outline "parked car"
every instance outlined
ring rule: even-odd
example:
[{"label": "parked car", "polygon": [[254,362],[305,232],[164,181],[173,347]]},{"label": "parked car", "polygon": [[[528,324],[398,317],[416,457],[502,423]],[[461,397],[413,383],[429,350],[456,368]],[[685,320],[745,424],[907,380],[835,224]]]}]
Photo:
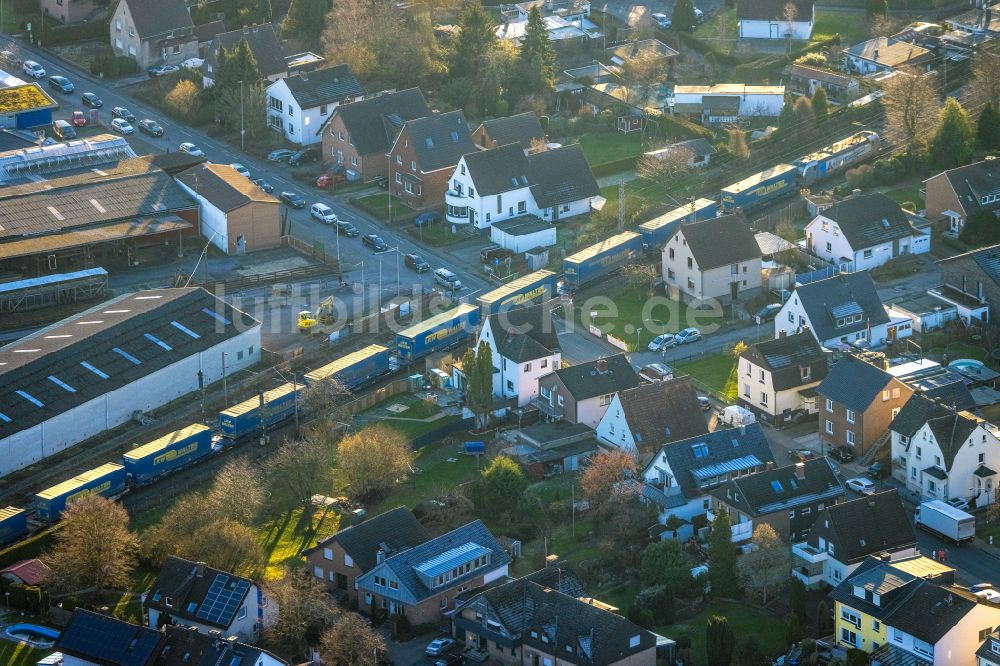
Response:
[{"label": "parked car", "polygon": [[640,378],[652,382],[658,382],[667,381],[673,378],[673,372],[670,367],[660,363],[652,363],[644,366],[639,372]]},{"label": "parked car", "polygon": [[969,586],[969,589],[973,594],[986,590],[994,589],[994,584],[987,582],[983,582],[975,584]]},{"label": "parked car", "polygon": [[755,322],[759,324],[773,320],[781,309],[782,305],[777,303],[773,303],[765,306],[755,314]]},{"label": "parked car", "polygon": [[71,93],[76,89],[70,80],[63,76],[56,75],[48,78],[48,86],[52,89],[65,94]]},{"label": "parked car", "polygon": [[69,122],[65,120],[55,120],[52,125],[52,132],[57,138],[63,141],[75,139],[77,135],[75,127]]},{"label": "parked car", "polygon": [[239,163],[231,163],[230,165],[236,172],[245,177],[249,179],[251,176],[249,170],[243,165]]},{"label": "parked car", "polygon": [[274,190],[274,186],[265,179],[261,178],[251,180],[259,188],[266,193],[272,193]]},{"label": "parked car", "polygon": [[430,266],[427,261],[417,254],[408,254],[404,256],[404,265],[407,267],[412,269],[419,274],[430,270]]},{"label": "parked car", "polygon": [[153,119],[146,118],[139,121],[138,126],[140,131],[153,137],[160,137],[164,136],[165,131],[163,127]]},{"label": "parked car", "polygon": [[986,589],[974,593],[977,598],[995,604],[1000,604],[1000,593],[992,589]]},{"label": "parked car", "polygon": [[648,350],[656,352],[664,350],[675,346],[677,343],[673,334],[665,333],[654,338],[647,346]]},{"label": "parked car", "polygon": [[388,244],[380,237],[376,234],[367,234],[362,237],[363,244],[376,252],[386,252],[389,248]]},{"label": "parked car", "polygon": [[81,111],[76,110],[72,112],[71,122],[74,127],[82,127],[86,126],[88,122],[85,114]]},{"label": "parked car", "polygon": [[851,462],[856,458],[850,449],[844,446],[839,446],[830,450],[829,457],[841,463],[846,463]]},{"label": "parked car", "polygon": [[788,452],[789,459],[795,462],[805,462],[814,459],[816,456],[813,451],[806,449],[793,449]]},{"label": "parked car", "polygon": [[196,69],[200,69],[204,63],[204,59],[195,57],[184,60],[180,65],[183,68]]},{"label": "parked car", "polygon": [[168,64],[161,64],[147,68],[147,74],[152,78],[160,77],[180,71],[180,67]]},{"label": "parked car", "polygon": [[284,191],[279,194],[279,200],[294,209],[301,209],[305,207],[305,200],[299,195],[292,192]]},{"label": "parked car", "polygon": [[430,642],[425,649],[426,655],[435,657],[443,655],[449,652],[455,648],[456,642],[454,639],[442,637],[443,638],[437,638]]},{"label": "parked car", "polygon": [[359,236],[360,232],[355,225],[348,221],[338,219],[335,223],[336,230],[339,235],[343,235],[349,238],[353,238]]},{"label": "parked car", "polygon": [[451,291],[456,291],[462,289],[462,284],[457,275],[448,269],[442,267],[434,270],[434,277],[435,283]]},{"label": "parked car", "polygon": [[372,179],[377,186],[382,189],[388,189],[389,183],[389,179],[385,176],[379,175]]},{"label": "parked car", "polygon": [[288,159],[289,166],[297,166],[308,163],[315,162],[319,159],[319,153],[317,149],[312,147],[308,147],[294,152]]},{"label": "parked car", "polygon": [[112,130],[124,135],[129,135],[134,134],[135,130],[133,126],[126,120],[121,118],[113,118],[111,125]]},{"label": "parked car", "polygon": [[346,179],[343,173],[325,173],[318,177],[315,184],[318,189],[328,189],[338,184],[344,183]]},{"label": "parked car", "polygon": [[115,106],[112,110],[112,116],[116,118],[120,118],[125,120],[130,123],[135,122],[136,118],[134,114],[125,107],[119,106]]},{"label": "parked car", "polygon": [[441,214],[437,211],[429,211],[417,216],[414,220],[414,225],[417,227],[422,227],[441,222]]},{"label": "parked car", "polygon": [[310,213],[311,217],[326,224],[333,224],[338,220],[337,216],[329,206],[323,203],[316,203],[311,206]]},{"label": "parked car", "polygon": [[707,412],[711,409],[712,405],[709,399],[705,396],[698,396],[697,398],[700,407],[703,412]]},{"label": "parked car", "polygon": [[35,79],[46,77],[46,70],[37,62],[30,60],[25,60],[22,66],[22,69],[25,74]]},{"label": "parked car", "polygon": [[880,462],[876,461],[870,465],[867,471],[867,474],[869,478],[877,480],[888,476],[887,471]]},{"label": "parked car", "polygon": [[677,345],[679,345],[694,342],[701,340],[701,332],[696,328],[690,327],[683,330],[676,334],[675,339]]},{"label": "parked car", "polygon": [[946,503],[951,506],[962,511],[968,512],[970,510],[970,506],[967,500],[959,497],[955,497],[947,500]]},{"label": "parked car", "polygon": [[204,157],[205,155],[203,151],[194,144],[189,142],[179,144],[179,151],[189,154],[196,157]]},{"label": "parked car", "polygon": [[867,495],[875,494],[876,490],[875,484],[868,479],[861,477],[856,477],[847,480],[845,484],[847,488],[860,494]]},{"label": "parked car", "polygon": [[663,13],[654,13],[650,16],[657,24],[659,28],[665,30],[670,28],[672,24],[671,20]]},{"label": "parked car", "polygon": [[272,162],[287,162],[294,153],[294,151],[287,149],[277,149],[268,154],[267,159]]},{"label": "parked car", "polygon": [[435,661],[435,666],[456,666],[464,663],[464,658],[462,654],[457,652],[452,652],[444,655]]},{"label": "parked car", "polygon": [[91,92],[84,92],[82,95],[82,101],[84,105],[93,108],[100,108],[103,106],[103,102],[95,93]]},{"label": "parked car", "polygon": [[695,6],[694,11],[696,19],[700,22],[704,20],[704,12],[700,9],[696,7]]}]

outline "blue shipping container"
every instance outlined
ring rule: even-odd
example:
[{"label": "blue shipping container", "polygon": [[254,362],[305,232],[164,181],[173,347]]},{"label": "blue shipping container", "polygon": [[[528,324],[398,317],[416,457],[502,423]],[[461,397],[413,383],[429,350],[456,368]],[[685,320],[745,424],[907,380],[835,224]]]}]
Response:
[{"label": "blue shipping container", "polygon": [[410,362],[436,350],[444,349],[469,336],[480,321],[480,309],[477,305],[463,304],[458,307],[425,320],[397,334],[397,346],[400,357],[405,361]]},{"label": "blue shipping container", "polygon": [[718,208],[716,202],[705,198],[701,198],[689,204],[678,207],[640,225],[636,230],[642,235],[647,251],[652,252],[660,252],[663,246],[681,224],[705,220],[715,216]]},{"label": "blue shipping container", "polygon": [[[219,429],[224,437],[235,439],[259,430],[262,425],[260,410],[260,396],[256,396],[219,413]],[[270,426],[283,420],[293,415],[296,407],[296,395],[303,385],[288,383],[264,393],[266,424]]]},{"label": "blue shipping container", "polygon": [[41,492],[35,495],[35,506],[39,519],[45,522],[55,522],[65,510],[68,504],[94,494],[98,494],[105,497],[115,497],[125,491],[125,471],[122,465],[115,463],[108,463],[98,468],[91,470]]},{"label": "blue shipping container", "polygon": [[633,232],[624,232],[600,242],[564,259],[564,277],[568,287],[575,289],[617,270],[640,255],[643,249],[643,239],[640,234]]},{"label": "blue shipping container", "polygon": [[144,445],[138,447],[124,454],[122,461],[126,471],[126,477],[131,483],[140,485],[147,483],[155,478],[191,463],[210,453],[212,449],[212,430],[203,424],[193,424],[185,428],[166,435]]},{"label": "blue shipping container", "polygon": [[724,212],[731,213],[737,208],[747,210],[796,190],[797,184],[796,177],[798,172],[794,165],[788,164],[779,164],[769,169],[758,173],[721,190],[720,206]]},{"label": "blue shipping container", "polygon": [[0,509],[0,545],[9,543],[18,539],[27,532],[27,512],[19,508],[10,506]]},{"label": "blue shipping container", "polygon": [[537,299],[546,299],[551,298],[555,291],[557,280],[556,274],[547,270],[540,270],[521,277],[497,289],[480,296],[477,301],[481,309],[481,314],[484,318],[501,311],[507,310],[527,304]]},{"label": "blue shipping container", "polygon": [[334,378],[341,382],[347,389],[352,390],[367,383],[376,378],[389,372],[390,350],[382,345],[370,345],[362,349],[347,355],[306,374],[305,378],[307,383],[315,382],[330,378]]}]

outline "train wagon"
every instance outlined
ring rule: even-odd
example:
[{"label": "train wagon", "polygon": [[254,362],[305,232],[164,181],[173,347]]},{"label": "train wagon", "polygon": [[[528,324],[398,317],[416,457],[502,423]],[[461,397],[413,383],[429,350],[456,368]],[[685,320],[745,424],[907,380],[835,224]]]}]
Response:
[{"label": "train wagon", "polygon": [[671,236],[681,223],[689,223],[704,220],[715,216],[718,208],[717,202],[704,198],[700,198],[693,202],[671,210],[638,226],[637,231],[642,235],[644,244],[647,252],[660,252],[664,244]]},{"label": "train wagon", "polygon": [[480,309],[478,305],[462,304],[457,307],[429,318],[398,333],[396,343],[400,358],[407,362],[411,362],[429,353],[449,347],[472,333],[472,329],[480,323]]},{"label": "train wagon", "polygon": [[15,541],[27,533],[27,511],[13,506],[9,506],[4,508],[0,508],[0,546]]},{"label": "train wagon", "polygon": [[507,310],[527,304],[538,299],[543,299],[551,298],[555,291],[557,280],[556,274],[547,270],[540,270],[521,277],[501,287],[479,297],[477,301],[481,309],[481,316],[485,318],[500,311]]},{"label": "train wagon", "polygon": [[[219,431],[225,438],[236,439],[259,430],[262,426],[259,395],[219,412]],[[295,410],[297,394],[305,385],[287,383],[264,393],[264,423],[270,426],[292,416]]]},{"label": "train wagon", "polygon": [[348,390],[353,390],[368,383],[376,378],[389,372],[390,350],[384,346],[373,344],[335,360],[304,375],[307,383],[317,382],[330,378],[334,378],[341,382]]},{"label": "train wagon", "polygon": [[790,193],[796,190],[798,170],[792,164],[779,164],[771,168],[753,175],[743,180],[721,189],[720,206],[725,213],[730,213],[737,209],[749,210],[777,198]]},{"label": "train wagon", "polygon": [[879,135],[871,131],[861,131],[843,140],[799,158],[793,162],[799,174],[800,182],[807,185],[833,174],[876,153],[879,148]]},{"label": "train wagon", "polygon": [[639,234],[631,231],[618,234],[584,249],[564,259],[564,277],[566,286],[573,290],[577,289],[601,277],[611,274],[641,254],[643,249],[643,237]]},{"label": "train wagon", "polygon": [[130,484],[142,485],[158,477],[198,460],[212,451],[212,429],[202,424],[191,424],[183,429],[173,432],[134,449],[124,454],[122,462],[126,472],[126,479]]},{"label": "train wagon", "polygon": [[107,463],[97,468],[90,470],[50,488],[35,494],[34,504],[39,520],[50,523],[57,521],[68,505],[74,502],[94,494],[106,497],[116,497],[124,492],[126,485],[125,469],[122,465],[115,463]]}]

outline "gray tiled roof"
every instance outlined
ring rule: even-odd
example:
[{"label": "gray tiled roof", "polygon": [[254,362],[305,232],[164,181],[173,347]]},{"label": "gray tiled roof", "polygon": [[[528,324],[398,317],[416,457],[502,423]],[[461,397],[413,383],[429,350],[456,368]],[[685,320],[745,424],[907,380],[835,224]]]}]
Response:
[{"label": "gray tiled roof", "polygon": [[870,555],[886,551],[891,553],[916,546],[916,536],[913,525],[898,493],[893,489],[826,507],[818,516],[807,542],[819,550],[819,538],[834,546],[833,556],[839,561],[846,564],[859,561]]},{"label": "gray tiled roof", "polygon": [[[624,354],[617,354],[607,358],[591,361],[556,370],[555,373],[577,401],[617,392],[638,386],[640,382],[639,376],[629,362]],[[606,362],[606,369],[603,373],[597,369],[600,360]]]},{"label": "gray tiled roof", "polygon": [[340,102],[363,95],[364,90],[347,65],[342,63],[333,67],[297,74],[284,79],[292,95],[302,109],[311,109],[322,105]]},{"label": "gray tiled roof", "polygon": [[177,30],[188,29],[193,29],[193,23],[184,0],[120,0],[126,3],[135,26],[136,32],[140,38],[144,39]]},{"label": "gray tiled roof", "polygon": [[342,119],[350,135],[350,139],[360,155],[383,154],[387,152],[406,121],[417,119],[428,115],[430,110],[419,87],[376,96],[368,99],[339,106],[335,111]]},{"label": "gray tiled roof", "polygon": [[817,388],[819,394],[859,413],[866,411],[881,391],[887,387],[893,378],[886,372],[866,362],[847,356],[838,361]]},{"label": "gray tiled roof", "polygon": [[[552,317],[550,305],[539,304],[490,315],[489,324],[500,355],[516,363],[521,363],[553,355],[561,348]],[[522,332],[509,332],[512,328]]]},{"label": "gray tiled roof", "polygon": [[470,177],[475,184],[477,193],[481,196],[487,196],[525,187],[531,184],[529,178],[530,169],[528,159],[519,143],[510,143],[493,149],[466,154],[464,158]]},{"label": "gray tiled roof", "polygon": [[[869,324],[874,327],[888,322],[889,318],[878,295],[875,285],[867,270],[853,273],[842,274],[796,287],[794,294],[800,301],[818,340],[824,341],[852,334],[866,329]],[[854,304],[860,307],[864,316],[860,322],[837,328],[836,319],[833,313],[835,309]]]},{"label": "gray tiled roof", "polygon": [[265,192],[230,166],[225,164],[203,163],[177,174],[176,179],[198,194],[215,207],[227,213],[253,202],[277,204],[278,200],[273,196]]},{"label": "gray tiled roof", "polygon": [[957,455],[966,441],[978,426],[977,420],[968,413],[958,413],[948,410],[947,414],[929,419],[928,424],[942,453],[945,469],[950,471]]},{"label": "gray tiled roof", "polygon": [[426,173],[449,167],[455,167],[462,155],[476,151],[464,114],[460,111],[451,111],[405,122],[404,130],[413,144],[420,170]]},{"label": "gray tiled roof", "polygon": [[378,551],[384,546],[389,546],[389,555],[410,548],[426,541],[429,536],[411,511],[405,507],[398,507],[346,528],[320,541],[315,545],[302,553],[306,555],[335,543],[339,544],[362,572],[367,572],[376,565]]},{"label": "gray tiled roof", "polygon": [[261,648],[231,640],[219,640],[212,636],[201,633],[195,628],[178,625],[168,625],[163,629],[166,639],[155,666],[249,666],[258,664],[265,654],[268,658],[267,663],[288,664],[284,660]]},{"label": "gray tiled roof", "polygon": [[699,270],[704,271],[726,265],[760,258],[761,252],[754,236],[753,230],[742,215],[734,214],[709,219],[679,226],[673,235],[682,234],[690,249]]},{"label": "gray tiled roof", "polygon": [[[783,21],[785,14],[785,6],[790,3],[785,0],[739,0],[737,7],[737,15],[739,19],[774,21]],[[804,21],[811,20],[813,13],[813,0],[792,0],[791,4],[795,7],[797,20]]]},{"label": "gray tiled roof", "polygon": [[1000,194],[1000,161],[993,159],[982,161],[952,169],[944,172],[967,214],[971,214],[982,208],[989,210],[997,208],[1000,203],[994,202],[990,204],[982,205],[980,200],[983,196]]},{"label": "gray tiled roof", "polygon": [[915,392],[906,402],[889,426],[890,430],[908,438],[912,437],[929,419],[947,415],[949,412],[948,408],[920,392]]},{"label": "gray tiled roof", "polygon": [[986,639],[978,649],[976,655],[981,661],[978,663],[985,664],[1000,664],[1000,632],[994,630]]},{"label": "gray tiled roof", "polygon": [[852,197],[837,203],[819,214],[836,222],[853,250],[857,251],[894,240],[911,236],[913,232],[908,220],[898,203],[883,194],[874,194]]},{"label": "gray tiled roof", "polygon": [[[146,597],[145,602],[146,607],[163,611],[176,619],[187,620],[227,629],[231,626],[237,611],[254,585],[251,580],[231,573],[205,566],[199,573],[199,564],[171,555],[161,568]],[[242,595],[235,598],[238,603],[235,607],[214,619],[210,619],[199,612],[205,604],[211,590],[220,576],[225,577],[227,581],[241,583]],[[172,602],[169,607],[166,602],[169,598]]]},{"label": "gray tiled roof", "polygon": [[817,502],[834,502],[845,494],[844,489],[826,457],[802,462],[803,478],[797,478],[797,464],[758,472],[733,479],[713,491],[714,496],[751,516],[763,516],[779,511],[786,511],[802,504],[810,505]]},{"label": "gray tiled roof", "polygon": [[653,453],[661,446],[669,442],[700,436],[708,432],[707,423],[698,401],[698,395],[689,377],[685,376],[661,382],[643,383],[636,387],[620,391],[618,396],[627,425],[633,436],[640,454]]},{"label": "gray tiled roof", "polygon": [[[755,364],[771,371],[772,387],[777,391],[787,390],[805,384],[821,380],[828,374],[828,364],[826,355],[810,332],[802,332],[754,344],[742,353],[741,357]],[[808,380],[802,378],[802,368],[809,368]]]},{"label": "gray tiled roof", "polygon": [[495,141],[497,146],[502,146],[517,142],[525,150],[530,149],[533,140],[544,140],[545,135],[539,120],[533,112],[529,111],[524,113],[483,121],[482,126],[489,138]]},{"label": "gray tiled roof", "polygon": [[920,581],[915,592],[892,610],[885,619],[887,624],[928,643],[934,645],[950,631],[977,606],[976,598],[965,590],[952,586],[944,586]]},{"label": "gray tiled roof", "polygon": [[538,206],[543,209],[599,195],[600,191],[581,148],[576,144],[525,156],[519,142],[484,151],[479,151],[464,156],[466,165],[480,195],[492,195],[529,186]]},{"label": "gray tiled roof", "polygon": [[254,56],[261,76],[265,78],[286,72],[288,69],[280,42],[272,24],[264,23],[215,35],[207,55],[205,65],[207,74],[207,67],[211,66],[213,70],[209,77],[214,79],[217,75],[219,66],[218,59],[220,46],[228,52],[236,49],[242,39],[246,39],[249,47]]},{"label": "gray tiled roof", "polygon": [[993,245],[966,253],[940,260],[938,263],[943,264],[956,261],[963,261],[969,259],[976,263],[986,276],[996,284],[1000,286],[1000,245]]}]

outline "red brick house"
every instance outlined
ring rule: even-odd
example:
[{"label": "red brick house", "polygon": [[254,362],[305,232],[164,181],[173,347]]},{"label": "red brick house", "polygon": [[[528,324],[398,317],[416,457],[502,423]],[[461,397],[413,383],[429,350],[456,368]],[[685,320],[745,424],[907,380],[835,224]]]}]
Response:
[{"label": "red brick house", "polygon": [[534,113],[529,111],[524,113],[484,121],[473,133],[473,139],[476,147],[482,150],[488,150],[518,142],[526,153],[532,148],[532,144],[540,145],[544,148],[545,134],[539,119]]},{"label": "red brick house", "polygon": [[414,209],[422,209],[443,206],[445,193],[449,185],[449,180],[462,155],[476,151],[466,119],[460,110],[433,115],[406,122],[389,151],[390,192],[401,199],[403,203]]}]

